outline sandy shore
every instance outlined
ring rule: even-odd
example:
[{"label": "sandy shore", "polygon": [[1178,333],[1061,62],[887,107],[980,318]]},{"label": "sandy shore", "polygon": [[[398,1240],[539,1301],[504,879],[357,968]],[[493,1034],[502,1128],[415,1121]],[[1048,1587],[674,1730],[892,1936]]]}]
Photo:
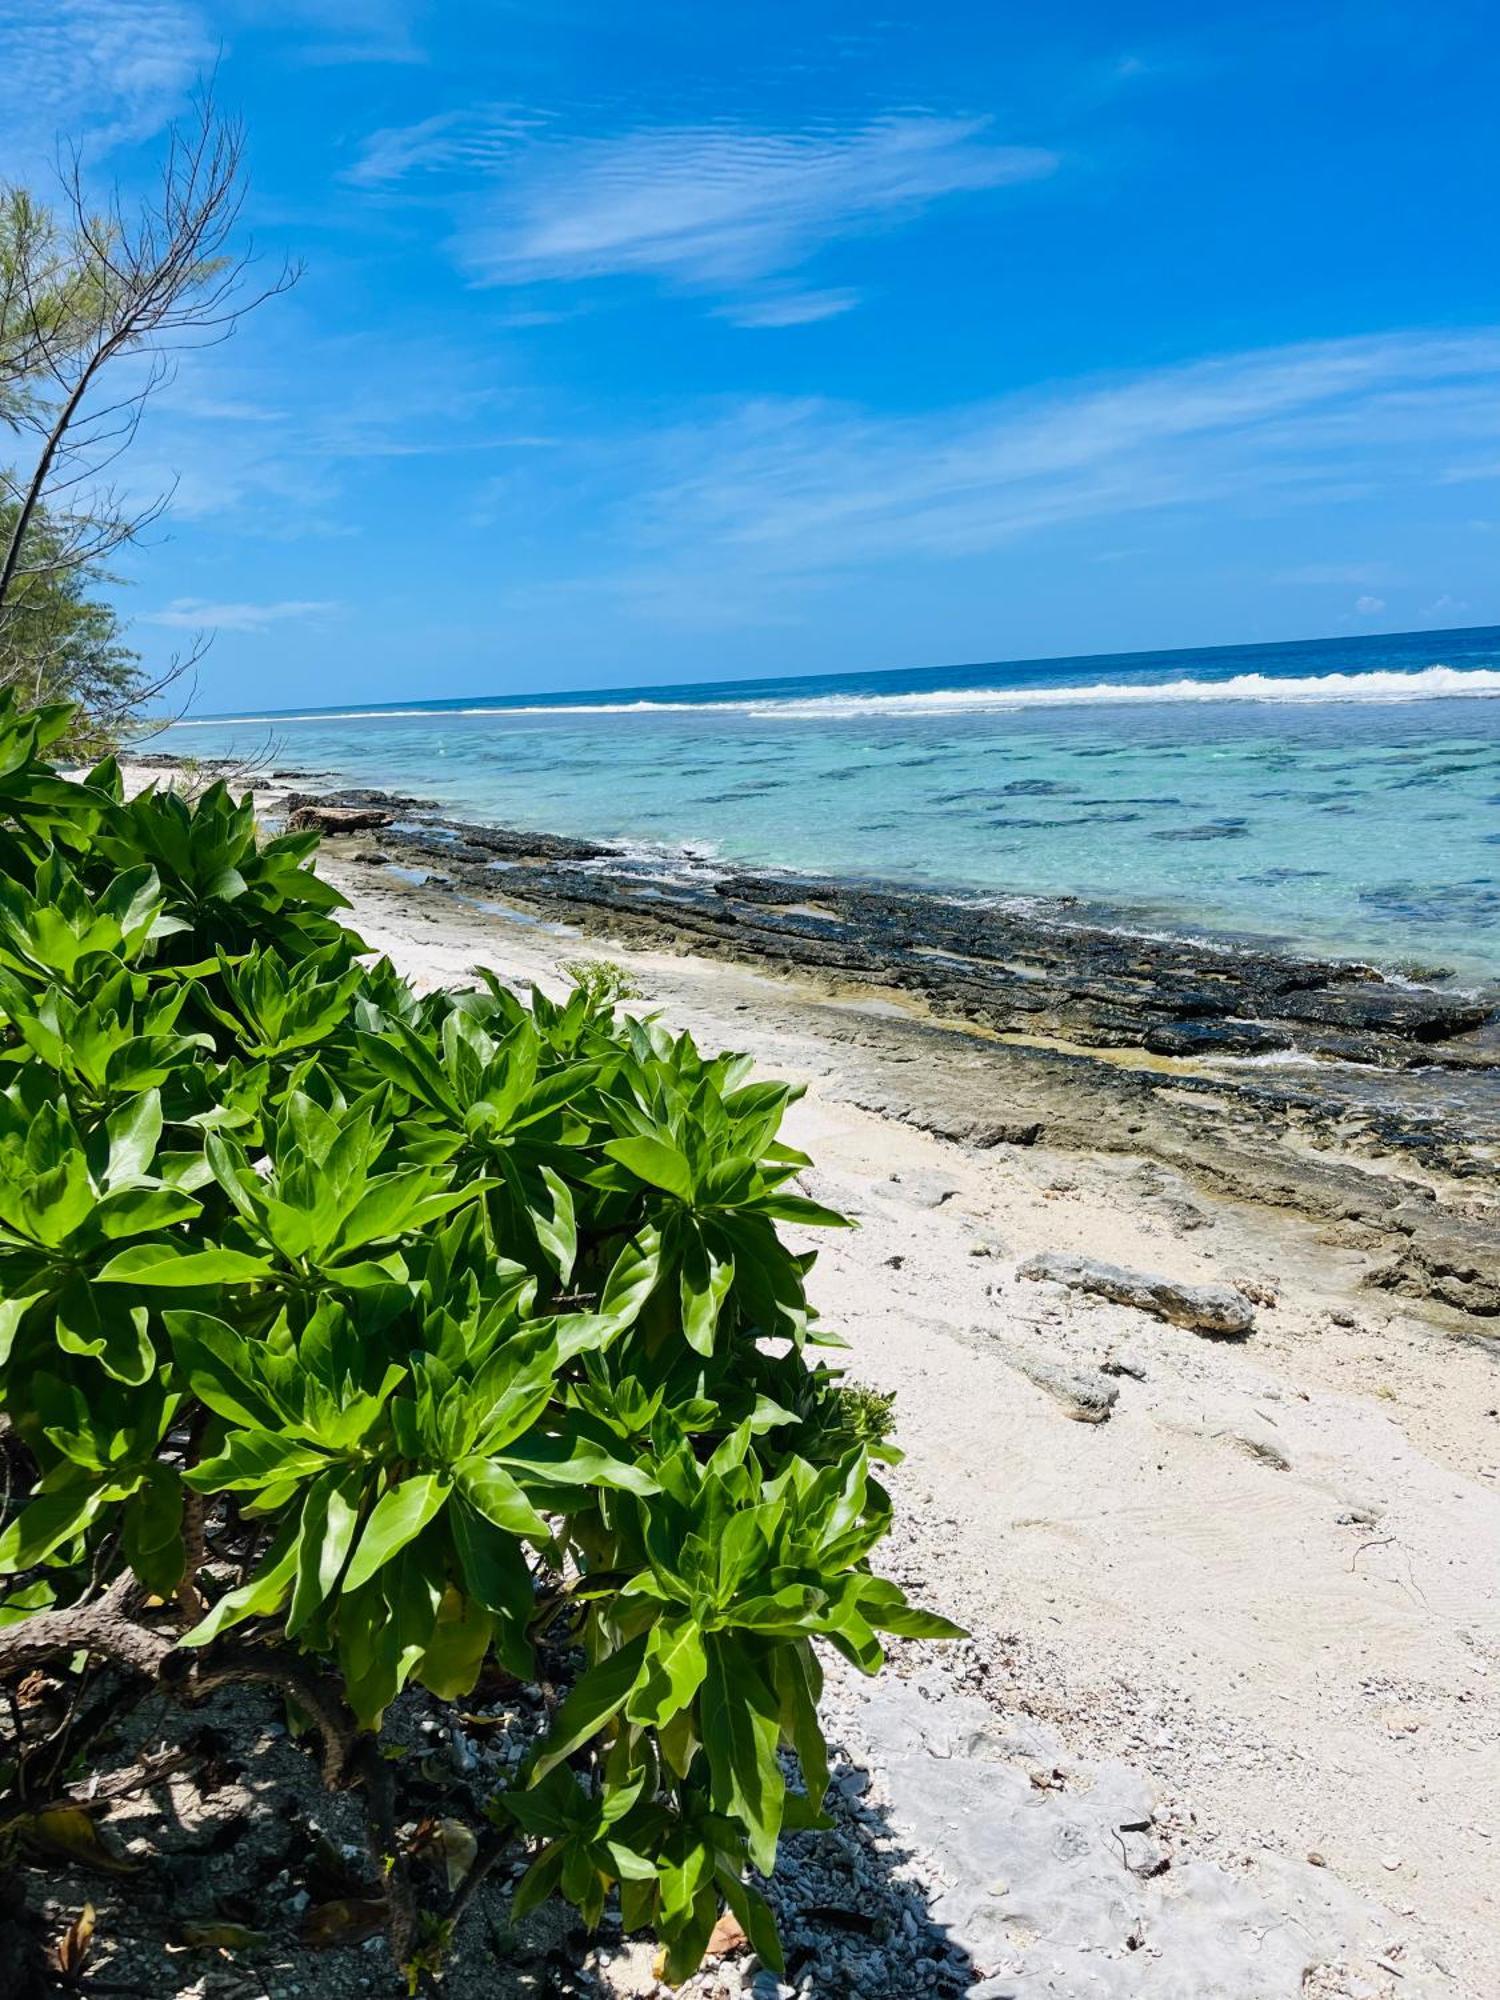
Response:
[{"label": "sandy shore", "polygon": [[[938,1915],[968,1950],[979,1993],[1491,1995],[1500,1989],[1500,1394],[1495,1347],[1458,1314],[1367,1289],[1368,1254],[1327,1225],[1120,1148],[945,1141],[911,1122],[926,1096],[944,1097],[934,1047],[891,1010],[735,965],[621,946],[610,951],[669,1020],[808,1085],[791,1133],[818,1161],[811,1188],[864,1225],[820,1246],[817,1294],[860,1379],[895,1393],[906,1461],[893,1480],[904,1524],[895,1556],[932,1601],[973,1626],[967,1647],[906,1649],[895,1694],[916,1692],[927,1735],[891,1695],[863,1706],[842,1677],[834,1685],[835,1723],[870,1767],[883,1808],[922,1852]],[[1146,1788],[1152,1858],[1069,1898],[1048,1877],[1020,1912],[976,1880],[975,1829],[1028,1755],[1054,1759],[1057,1777],[1026,1767],[1033,1805],[1076,1791],[1103,1800],[1126,1776]],[[477,960],[555,991],[580,939],[561,927],[456,901],[352,859],[357,843],[334,843],[322,866],[351,895],[360,932],[418,982],[459,981]],[[1017,1272],[1031,1254],[1064,1250],[1190,1281],[1241,1283],[1262,1300],[1247,1340],[1221,1341]],[[1083,1423],[1037,1378],[1051,1368],[1119,1388],[1108,1422]],[[1017,1815],[1009,1869],[1015,1880],[1046,1822]],[[975,1749],[976,1701],[1001,1734]],[[1004,1117],[973,1076],[973,1114]],[[942,1739],[950,1702],[964,1743]]]}]

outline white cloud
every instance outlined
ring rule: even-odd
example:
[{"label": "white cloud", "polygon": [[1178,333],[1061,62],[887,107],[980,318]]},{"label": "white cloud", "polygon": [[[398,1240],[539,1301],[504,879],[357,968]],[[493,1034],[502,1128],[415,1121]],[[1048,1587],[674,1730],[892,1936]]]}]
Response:
[{"label": "white cloud", "polygon": [[410,124],[378,129],[366,137],[343,178],[353,185],[374,189],[390,188],[417,175],[443,173],[492,174],[511,166],[521,145],[545,126],[543,115],[514,106],[494,105],[477,110],[453,109]]},{"label": "white cloud", "polygon": [[462,157],[465,113],[449,110],[408,126],[377,129],[366,138],[354,163],[343,177],[356,185],[375,187],[394,183],[415,172],[428,168],[452,165]]},{"label": "white cloud", "polygon": [[967,558],[1083,523],[1123,524],[1146,513],[1191,507],[1264,520],[1309,505],[1331,507],[1435,481],[1443,443],[1454,434],[1500,436],[1500,329],[1458,336],[1412,333],[1258,350],[1112,380],[1094,381],[911,417],[872,414],[823,400],[762,399],[662,432],[586,442],[578,480],[600,479],[615,522],[616,584],[625,600],[651,601],[662,589],[679,601],[689,580],[704,600],[729,601],[734,589],[851,574],[880,565]]},{"label": "white cloud", "polygon": [[1469,602],[1447,593],[1442,593],[1433,602],[1423,607],[1420,615],[1440,620],[1447,620],[1469,612],[1471,608]]},{"label": "white cloud", "polygon": [[0,170],[31,179],[40,164],[51,159],[59,137],[84,142],[89,153],[150,137],[180,111],[196,79],[212,68],[217,48],[199,9],[183,0],[0,0]]},{"label": "white cloud", "polygon": [[819,322],[847,313],[860,303],[860,294],[849,290],[821,290],[752,298],[728,304],[718,309],[719,315],[737,325],[749,328],[784,328]]},{"label": "white cloud", "polygon": [[335,613],[343,607],[335,601],[283,600],[266,603],[219,602],[183,596],[155,611],[141,614],[143,622],[174,629],[261,632],[273,624],[302,621]]},{"label": "white cloud", "polygon": [[1387,608],[1384,598],[1366,594],[1357,598],[1354,607],[1355,613],[1362,616],[1371,616],[1384,612]]},{"label": "white cloud", "polygon": [[607,139],[535,138],[523,145],[517,119],[484,119],[472,128],[446,118],[372,137],[351,176],[368,184],[388,184],[419,167],[479,167],[498,176],[496,186],[465,201],[455,247],[466,268],[480,283],[507,284],[649,271],[694,286],[734,286],[796,268],[829,240],[918,212],[943,197],[1042,178],[1058,167],[1054,153],[996,143],[986,120],[911,114],[881,118],[855,130],[761,131],[731,125],[646,129]]}]

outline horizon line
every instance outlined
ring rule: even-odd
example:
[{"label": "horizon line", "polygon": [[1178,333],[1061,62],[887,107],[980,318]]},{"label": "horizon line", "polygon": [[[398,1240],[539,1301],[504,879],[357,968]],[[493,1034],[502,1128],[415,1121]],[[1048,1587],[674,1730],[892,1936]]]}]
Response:
[{"label": "horizon line", "polygon": [[1065,662],[1082,665],[1254,651],[1260,652],[1356,643],[1361,639],[1379,640],[1447,636],[1459,638],[1490,632],[1500,634],[1500,622],[1463,626],[1424,627],[1319,635],[1289,639],[1218,643],[1187,647],[1137,648],[1117,652],[1065,653],[944,663],[934,666],[831,670],[827,672],[625,684],[619,686],[423,698],[409,697],[376,703],[345,702],[261,711],[239,710],[208,714],[184,713],[158,724],[158,730],[186,724],[327,718],[398,711],[421,712],[463,707],[506,707],[526,704],[568,706],[605,698],[616,700],[628,695],[679,694],[719,689],[770,688],[825,681],[874,680],[915,675],[969,674],[989,669],[1043,668]]}]

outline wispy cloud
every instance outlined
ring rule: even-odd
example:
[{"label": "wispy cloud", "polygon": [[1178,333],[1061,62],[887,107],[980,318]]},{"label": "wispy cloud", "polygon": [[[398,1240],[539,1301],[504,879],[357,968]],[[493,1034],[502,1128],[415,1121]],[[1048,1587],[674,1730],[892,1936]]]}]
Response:
[{"label": "wispy cloud", "polygon": [[1052,173],[1059,162],[1050,151],[997,143],[987,120],[908,115],[886,117],[854,130],[761,131],[725,126],[645,129],[615,138],[543,142],[525,150],[502,186],[481,201],[458,235],[459,254],[478,282],[500,284],[648,272],[700,287],[740,284],[795,268],[835,237],[914,214],[943,197],[1037,179]]},{"label": "wispy cloud", "polygon": [[143,622],[168,628],[193,631],[210,630],[259,633],[276,624],[303,621],[336,613],[344,607],[332,600],[281,600],[264,603],[222,602],[182,596],[159,609],[141,614]]},{"label": "wispy cloud", "polygon": [[378,129],[366,138],[353,165],[346,171],[344,178],[356,186],[377,187],[391,185],[418,171],[451,164],[460,156],[465,115],[461,110],[437,114],[407,126]]},{"label": "wispy cloud", "polygon": [[214,64],[215,44],[199,8],[181,0],[0,0],[0,172],[33,175],[39,160],[49,156],[59,135],[85,140],[93,152],[151,136],[178,111],[196,78]]},{"label": "wispy cloud", "polygon": [[384,328],[343,335],[323,334],[291,304],[283,317],[262,321],[231,347],[197,350],[180,356],[180,371],[153,402],[148,423],[120,476],[132,502],[170,493],[169,514],[174,521],[234,521],[236,532],[256,539],[354,535],[369,525],[353,494],[389,463],[500,454],[535,438],[531,416],[519,413],[493,354],[438,335],[407,335]]},{"label": "wispy cloud", "polygon": [[734,301],[717,309],[720,316],[740,326],[755,328],[784,328],[819,322],[841,315],[855,308],[860,302],[860,293],[850,290],[820,290],[786,293]]},{"label": "wispy cloud", "polygon": [[[733,587],[789,586],[882,565],[963,559],[1030,537],[1189,507],[1259,518],[1436,483],[1453,437],[1500,436],[1500,328],[1461,336],[1412,333],[1263,350],[915,417],[878,416],[819,400],[760,399],[657,438],[635,436],[615,447],[617,590],[646,609],[660,591],[679,601],[690,578],[707,601],[725,602]],[[1350,566],[1308,566],[1302,574],[1364,581]],[[610,451],[595,439],[588,451],[609,477]]]},{"label": "wispy cloud", "polygon": [[480,175],[502,171],[514,161],[519,145],[542,129],[547,122],[542,114],[515,106],[489,105],[475,109],[458,108],[434,114],[414,123],[377,129],[365,138],[342,178],[353,185],[372,189],[389,188],[418,175],[458,172]]},{"label": "wispy cloud", "polygon": [[309,64],[413,64],[425,62],[427,56],[413,29],[411,0],[236,0],[240,11],[258,26],[264,26],[268,17],[278,17],[305,37],[294,46],[297,58]]},{"label": "wispy cloud", "polygon": [[916,113],[886,116],[858,126],[775,131],[729,124],[641,129],[609,137],[562,136],[544,114],[511,104],[440,112],[409,125],[383,128],[367,136],[344,178],[358,187],[391,191],[422,177],[441,182],[458,218],[452,246],[468,276],[483,286],[570,282],[638,273],[729,296],[717,311],[741,327],[785,328],[830,318],[856,307],[860,294],[850,289],[803,289],[775,284],[835,239],[908,220],[941,199],[1046,178],[1060,163],[1049,150],[1000,144],[989,120]]}]

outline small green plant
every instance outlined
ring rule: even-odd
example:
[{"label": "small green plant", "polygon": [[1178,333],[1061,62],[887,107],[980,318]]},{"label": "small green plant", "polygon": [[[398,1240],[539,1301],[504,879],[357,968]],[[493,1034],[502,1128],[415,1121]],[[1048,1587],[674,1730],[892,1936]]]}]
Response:
[{"label": "small green plant", "polygon": [[770,1914],[746,1873],[770,1873],[784,1829],[818,1823],[828,1765],[817,1715],[820,1641],[869,1673],[882,1664],[882,1634],[952,1635],[871,1568],[890,1513],[874,1464],[889,1458],[890,1398],[840,1383],[806,1290],[814,1256],[787,1248],[778,1225],[842,1225],[792,1185],[807,1159],[778,1136],[794,1091],[662,1027],[613,1014],[623,977],[592,965],[565,1002],[519,999],[491,975],[476,990],[418,995],[338,921],[339,895],[311,871],[312,835],[259,840],[247,800],[151,791],[127,801],[113,764],[69,785],[44,762],[67,716],[0,701],[0,1400],[10,1472],[0,1552],[0,1677],[91,1652],[192,1694],[241,1675],[277,1683],[321,1737],[328,1780],[363,1787],[396,1960],[418,1983],[435,1968],[460,1907],[417,1911],[397,1839],[381,1718],[408,1683],[456,1700],[491,1659],[531,1680],[539,1642],[584,1662],[535,1754],[493,1806],[494,1821],[533,1851],[517,1911],[560,1893],[593,1924],[616,1892],[627,1925],[659,1933],[673,1981],[694,1970],[726,1905],[771,1967],[781,1962]]},{"label": "small green plant", "polygon": [[887,1445],[895,1428],[895,1394],[879,1391],[862,1384],[844,1383],[838,1390],[838,1419],[843,1429],[856,1441],[874,1451]]},{"label": "small green plant", "polygon": [[603,958],[580,958],[560,962],[559,970],[566,975],[576,989],[585,993],[593,1007],[601,1010],[640,996],[641,990],[631,974],[615,961]]}]

